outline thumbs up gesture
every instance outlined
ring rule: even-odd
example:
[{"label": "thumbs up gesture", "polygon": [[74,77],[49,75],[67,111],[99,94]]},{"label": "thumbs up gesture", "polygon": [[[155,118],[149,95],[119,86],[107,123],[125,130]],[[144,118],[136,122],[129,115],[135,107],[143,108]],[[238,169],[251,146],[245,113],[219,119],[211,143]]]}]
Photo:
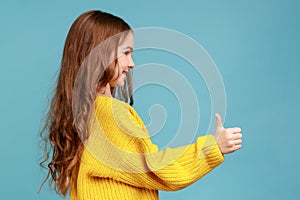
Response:
[{"label": "thumbs up gesture", "polygon": [[241,128],[237,127],[231,128],[224,128],[223,125],[221,116],[217,113],[216,114],[216,124],[215,137],[218,145],[220,149],[223,154],[228,154],[233,152],[241,148],[242,144],[242,139]]}]

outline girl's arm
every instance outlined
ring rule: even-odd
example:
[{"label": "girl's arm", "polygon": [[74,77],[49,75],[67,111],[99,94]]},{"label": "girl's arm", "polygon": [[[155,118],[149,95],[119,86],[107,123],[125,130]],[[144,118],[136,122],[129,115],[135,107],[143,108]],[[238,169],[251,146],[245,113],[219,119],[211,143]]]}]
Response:
[{"label": "girl's arm", "polygon": [[213,135],[202,136],[198,138],[195,143],[189,145],[176,148],[169,148],[159,151],[157,145],[153,144],[150,139],[146,127],[133,108],[124,104],[118,104],[119,102],[113,106],[110,104],[104,108],[114,108],[112,109],[103,109],[96,110],[96,115],[99,122],[106,122],[101,124],[101,134],[98,126],[98,132],[91,135],[90,141],[84,156],[85,160],[82,163],[83,167],[88,168],[90,176],[111,178],[134,186],[157,190],[179,190],[193,183],[202,177],[225,160],[217,144]]},{"label": "girl's arm", "polygon": [[200,136],[195,143],[189,145],[176,148],[166,148],[165,150],[157,151],[158,149],[156,145],[152,144],[151,139],[145,139],[135,142],[141,147],[150,150],[151,154],[124,154],[126,155],[122,162],[120,169],[116,172],[117,174],[116,178],[121,181],[138,187],[141,186],[151,189],[162,190],[179,190],[193,183],[198,180],[224,161],[224,157],[220,151],[218,145],[217,146],[213,135]]}]

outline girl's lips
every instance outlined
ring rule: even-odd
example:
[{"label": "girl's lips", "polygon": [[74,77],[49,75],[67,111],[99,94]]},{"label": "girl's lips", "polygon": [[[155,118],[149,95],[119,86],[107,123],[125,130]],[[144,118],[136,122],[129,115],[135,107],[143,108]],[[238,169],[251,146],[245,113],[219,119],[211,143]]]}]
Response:
[{"label": "girl's lips", "polygon": [[122,72],[122,75],[125,77],[127,77],[127,72]]}]

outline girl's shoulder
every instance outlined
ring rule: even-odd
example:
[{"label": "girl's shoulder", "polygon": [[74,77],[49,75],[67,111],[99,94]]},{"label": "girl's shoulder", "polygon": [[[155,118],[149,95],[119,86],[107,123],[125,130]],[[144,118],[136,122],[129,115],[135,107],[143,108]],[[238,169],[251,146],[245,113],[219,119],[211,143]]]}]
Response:
[{"label": "girl's shoulder", "polygon": [[125,102],[113,97],[106,96],[102,96],[98,95],[95,99],[95,105],[97,109],[109,110],[118,111],[129,111],[131,114],[139,116],[138,115],[138,114],[134,108],[132,106]]},{"label": "girl's shoulder", "polygon": [[130,110],[134,110],[129,104],[113,97],[105,96],[96,96],[95,101],[95,106],[96,112],[99,111],[106,113],[109,112],[109,113],[111,112],[121,114],[119,113],[127,112]]},{"label": "girl's shoulder", "polygon": [[103,118],[102,117],[107,119],[108,116],[112,116],[114,120],[119,121],[126,122],[130,124],[130,121],[139,126],[139,127],[146,128],[144,123],[141,118],[137,112],[132,106],[125,102],[115,98],[106,96],[97,96],[95,100],[95,106],[96,114],[99,118]]}]

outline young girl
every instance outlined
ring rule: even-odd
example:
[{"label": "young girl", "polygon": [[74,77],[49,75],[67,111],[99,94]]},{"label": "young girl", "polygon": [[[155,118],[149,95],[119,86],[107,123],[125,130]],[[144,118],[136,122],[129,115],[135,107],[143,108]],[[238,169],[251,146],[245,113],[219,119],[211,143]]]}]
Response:
[{"label": "young girl", "polygon": [[220,115],[216,114],[216,120],[217,124],[215,134],[198,137],[195,143],[177,148],[169,148],[159,151],[157,146],[151,142],[145,125],[133,107],[132,84],[131,78],[134,65],[132,58],[132,52],[134,48],[134,41],[133,32],[129,25],[120,18],[97,10],[84,13],[76,19],[71,27],[66,39],[57,86],[50,107],[45,125],[41,131],[42,134],[46,129],[47,136],[42,136],[45,141],[45,157],[41,164],[43,166],[47,165],[49,172],[44,182],[50,179],[50,184],[54,183],[55,191],[65,196],[70,190],[70,199],[74,200],[113,199],[158,199],[158,190],[164,190],[173,191],[181,189],[195,182],[224,161],[223,154],[231,153],[241,148],[242,139],[241,128],[223,128]]}]

